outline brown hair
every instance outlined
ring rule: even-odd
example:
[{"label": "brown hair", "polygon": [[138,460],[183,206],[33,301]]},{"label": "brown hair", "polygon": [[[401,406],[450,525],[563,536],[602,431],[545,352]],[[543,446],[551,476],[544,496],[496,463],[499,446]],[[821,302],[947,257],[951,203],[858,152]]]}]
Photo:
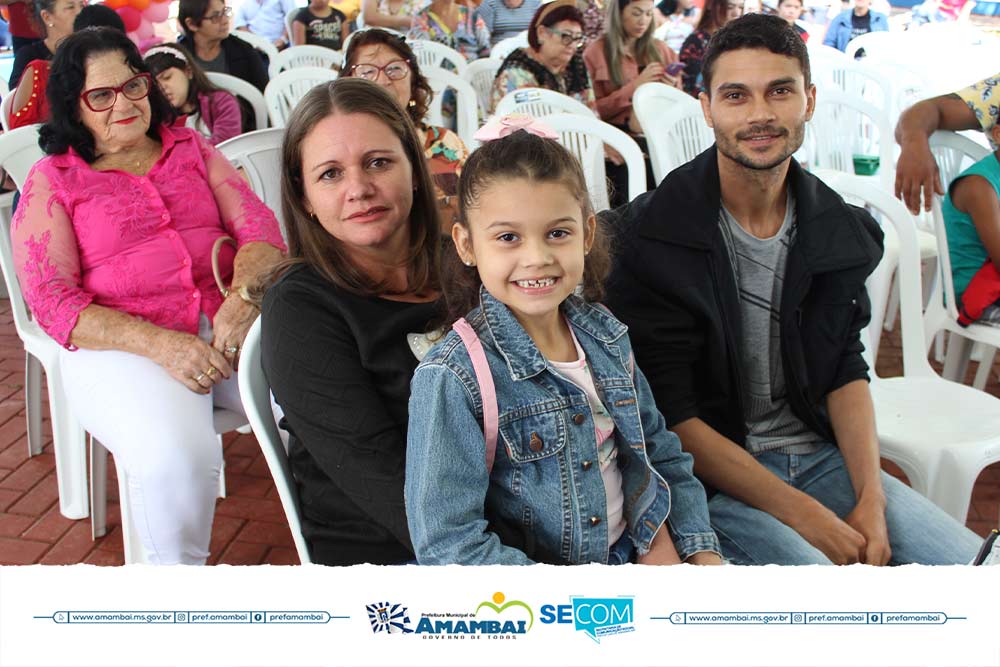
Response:
[{"label": "brown hair", "polygon": [[[154,79],[165,70],[171,68],[177,68],[184,72],[191,72],[191,78],[186,102],[198,104],[198,95],[223,90],[209,80],[204,70],[184,47],[176,43],[162,43],[155,46],[156,52],[150,55],[146,55],[144,59],[147,64]],[[176,53],[170,54],[162,49],[169,49]]]},{"label": "brown hair", "polygon": [[433,95],[433,91],[426,77],[421,73],[417,59],[404,37],[376,28],[372,28],[355,32],[350,37],[344,58],[343,77],[352,77],[352,67],[356,65],[357,53],[361,47],[375,44],[384,45],[396,52],[400,57],[406,61],[411,73],[411,97],[412,105],[407,106],[406,110],[414,124],[418,127],[422,125]]},{"label": "brown hair", "polygon": [[697,30],[713,33],[725,25],[727,18],[729,4],[731,0],[705,0],[701,16],[696,27]]},{"label": "brown hair", "polygon": [[549,27],[566,20],[576,22],[582,27],[584,23],[582,14],[572,1],[564,0],[557,0],[539,6],[531,20],[527,32],[527,36],[530,47],[536,51],[540,50],[540,42],[538,38],[538,26]]},{"label": "brown hair", "polygon": [[[497,180],[524,179],[533,183],[558,183],[567,187],[578,201],[585,221],[593,214],[584,173],[577,159],[555,140],[542,138],[525,131],[517,131],[503,138],[487,142],[471,154],[463,168],[458,185],[459,223],[468,230],[468,210],[477,207],[480,195]],[[442,287],[446,311],[445,323],[449,325],[479,305],[480,276],[476,267],[463,266],[456,252],[448,252],[442,270]],[[586,258],[582,283],[584,300],[599,302],[604,296],[604,283],[611,267],[610,253],[606,235],[598,218],[593,244]]]},{"label": "brown hair", "polygon": [[406,291],[416,293],[438,289],[439,269],[440,225],[433,186],[421,145],[412,122],[388,91],[369,81],[355,78],[343,78],[315,87],[303,97],[289,118],[282,145],[281,197],[288,242],[288,258],[275,271],[278,276],[293,265],[307,264],[328,281],[353,293],[368,296],[390,293],[388,285],[374,280],[353,263],[342,242],[327,232],[306,210],[302,166],[302,146],[306,137],[319,122],[333,114],[365,113],[388,126],[400,140],[412,168],[416,187],[409,216],[410,236]]}]

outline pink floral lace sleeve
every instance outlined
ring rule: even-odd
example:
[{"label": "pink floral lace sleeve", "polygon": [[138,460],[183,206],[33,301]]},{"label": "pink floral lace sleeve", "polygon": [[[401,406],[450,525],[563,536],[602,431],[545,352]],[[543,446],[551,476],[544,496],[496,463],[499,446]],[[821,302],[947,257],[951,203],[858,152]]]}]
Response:
[{"label": "pink floral lace sleeve", "polygon": [[[212,319],[224,300],[211,271],[212,248],[218,238],[231,235],[240,247],[251,242],[264,242],[284,250],[277,220],[224,157],[191,129],[162,127],[163,154],[144,177],[115,170],[95,170],[74,152],[46,157],[35,166],[25,184],[11,230],[15,262],[25,299],[40,326],[59,343],[66,346],[81,311],[92,303],[124,312],[162,327],[195,334],[202,314]],[[235,250],[225,245],[218,258],[224,280],[231,280]]]},{"label": "pink floral lace sleeve", "polygon": [[33,168],[25,182],[17,209],[12,221],[11,231],[14,259],[24,298],[37,323],[60,344],[67,345],[70,333],[75,326],[80,312],[94,300],[94,295],[83,288],[76,235],[70,218],[53,191],[42,162]]}]

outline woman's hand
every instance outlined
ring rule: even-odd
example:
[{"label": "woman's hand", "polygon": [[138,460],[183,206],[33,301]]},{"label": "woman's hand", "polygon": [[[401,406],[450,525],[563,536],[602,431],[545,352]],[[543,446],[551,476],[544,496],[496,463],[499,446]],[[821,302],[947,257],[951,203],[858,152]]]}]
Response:
[{"label": "woman's hand", "polygon": [[173,377],[195,393],[208,394],[213,385],[232,375],[232,367],[222,354],[196,336],[189,334],[161,328],[152,340],[153,346],[149,356]]},{"label": "woman's hand", "polygon": [[213,338],[212,347],[224,356],[233,369],[238,368],[238,355],[247,333],[259,314],[259,310],[233,291],[225,300],[215,316],[213,323]]},{"label": "woman's hand", "polygon": [[667,75],[663,65],[657,62],[653,62],[645,67],[636,79],[636,87],[640,86],[645,83],[654,82],[664,82],[664,79]]}]

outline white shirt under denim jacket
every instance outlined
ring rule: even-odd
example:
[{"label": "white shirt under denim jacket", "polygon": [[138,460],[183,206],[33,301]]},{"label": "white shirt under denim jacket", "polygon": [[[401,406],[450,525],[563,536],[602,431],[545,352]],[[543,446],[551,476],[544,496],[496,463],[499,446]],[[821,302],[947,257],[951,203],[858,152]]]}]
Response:
[{"label": "white shirt under denim jacket", "polygon": [[[481,394],[468,352],[453,330],[420,363],[411,381],[405,487],[408,523],[415,553],[420,564],[532,564],[523,550],[502,544],[492,525],[513,526],[536,542],[547,563],[606,563],[609,553],[606,494],[600,468],[592,413],[584,390],[557,374],[507,307],[482,289],[479,307],[466,316],[482,342],[496,388],[499,419],[496,458],[491,475],[486,469]],[[704,486],[693,476],[693,458],[682,450],[678,437],[667,429],[644,376],[632,363],[627,327],[603,309],[572,295],[560,307],[585,354],[597,389],[614,422],[623,487],[627,532],[641,556],[649,550],[651,541],[664,522],[682,559],[700,551],[721,551],[710,525]]]}]

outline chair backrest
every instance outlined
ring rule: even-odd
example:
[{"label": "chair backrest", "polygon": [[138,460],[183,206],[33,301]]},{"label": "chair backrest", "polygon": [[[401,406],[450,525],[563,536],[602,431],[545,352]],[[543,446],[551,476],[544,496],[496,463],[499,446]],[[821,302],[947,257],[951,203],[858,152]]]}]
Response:
[{"label": "chair backrest", "polygon": [[284,127],[288,118],[301,98],[305,96],[312,88],[320,84],[329,82],[337,78],[337,74],[333,69],[314,67],[300,67],[295,69],[286,70],[270,80],[264,91],[264,97],[267,104],[268,113],[273,127]]},{"label": "chair backrest", "polygon": [[527,48],[529,45],[526,30],[514,36],[501,40],[492,47],[490,52],[489,57],[502,61],[512,52],[518,48]]},{"label": "chair backrest", "polygon": [[[295,18],[301,10],[301,7],[296,7],[287,13],[285,17],[285,24],[288,40],[288,44],[292,45],[292,39],[294,34],[293,29],[293,23]],[[274,76],[272,73],[270,76]]]},{"label": "chair backrest", "polygon": [[[893,270],[893,264],[898,260],[897,278],[900,296],[900,316],[903,353],[903,371],[905,376],[936,376],[928,361],[923,322],[923,290],[921,280],[920,250],[918,245],[916,221],[903,204],[893,196],[891,190],[886,191],[876,183],[851,174],[825,171],[822,179],[843,198],[862,202],[880,221],[886,234],[894,233],[898,242],[898,256],[884,255],[879,266],[867,280],[870,292],[877,282],[883,280],[884,272]],[[867,348],[872,346],[871,337],[863,340]],[[876,375],[872,367],[873,381]]]},{"label": "chair backrest", "polygon": [[492,115],[501,116],[517,113],[527,114],[537,118],[557,113],[571,113],[596,118],[595,114],[584,104],[566,95],[551,90],[540,88],[521,88],[506,94],[497,104]]},{"label": "chair backrest", "polygon": [[215,85],[248,102],[253,109],[255,128],[259,130],[266,129],[268,122],[267,105],[263,95],[255,86],[244,80],[232,75],[215,72],[206,72],[208,79]]},{"label": "chair backrest", "polygon": [[895,146],[891,124],[883,111],[856,97],[832,87],[817,97],[816,109],[811,121],[807,123],[806,138],[814,159],[813,166],[855,174],[854,156],[875,157],[879,159],[878,175],[885,189],[892,193],[895,177]]},{"label": "chair backrest", "polygon": [[308,564],[312,562],[308,547],[302,532],[301,512],[296,488],[286,452],[273,416],[270,391],[261,366],[261,321],[259,317],[249,330],[242,347],[238,380],[241,399],[245,413],[260,446],[278,492],[279,498],[285,513],[293,540],[301,563]]},{"label": "chair backrest", "polygon": [[865,58],[881,58],[886,51],[893,48],[899,41],[896,35],[889,31],[882,31],[878,32],[870,32],[851,39],[846,46],[844,54],[850,59],[854,59],[855,55],[860,49],[864,49],[865,53]]},{"label": "chair backrest", "polygon": [[271,128],[242,134],[221,143],[216,147],[234,166],[242,170],[253,192],[276,214],[283,238],[287,238],[281,203],[281,149],[284,132],[284,128]]},{"label": "chair backrest", "polygon": [[[700,104],[672,103],[661,109],[659,104],[648,101],[641,106],[636,105],[635,110],[646,137],[652,170],[657,183],[661,182],[669,172],[686,163],[713,145],[715,141],[714,131],[707,125]],[[647,87],[642,85],[637,93]]]},{"label": "chair backrest", "polygon": [[812,69],[812,80],[817,88],[817,98],[822,99],[832,87],[871,104],[889,116],[894,108],[894,88],[892,82],[888,79],[875,67],[849,59],[845,59],[839,62],[825,61]]},{"label": "chair backrest", "polygon": [[422,67],[421,71],[427,79],[434,93],[425,121],[431,125],[442,125],[442,119],[441,106],[445,90],[452,89],[456,97],[456,132],[470,150],[474,149],[479,143],[473,137],[479,126],[479,108],[475,89],[462,77],[439,67]]},{"label": "chair backrest", "polygon": [[[31,169],[44,155],[38,144],[38,132],[41,125],[36,124],[11,130],[0,136],[0,168],[6,170],[20,191]],[[11,306],[15,327],[19,333],[26,330],[32,318],[23,299],[19,279],[14,268],[13,249],[10,233],[11,220],[5,216],[0,217],[0,265],[6,284]]]},{"label": "chair backrest", "polygon": [[459,52],[441,43],[429,40],[418,39],[406,40],[416,56],[421,72],[426,73],[426,68],[436,67],[445,69],[461,75],[469,64],[466,58]]},{"label": "chair backrest", "polygon": [[470,83],[475,91],[479,108],[480,118],[485,120],[489,115],[489,110],[493,84],[502,61],[494,58],[483,58],[470,62],[462,77]]},{"label": "chair backrest", "polygon": [[234,29],[230,34],[250,44],[256,49],[263,52],[267,56],[269,63],[277,57],[279,53],[275,45],[271,41],[264,37],[254,34],[248,30]]},{"label": "chair backrest", "polygon": [[628,201],[632,200],[646,191],[646,175],[645,164],[641,150],[634,140],[626,133],[613,126],[598,119],[583,117],[577,114],[560,113],[544,117],[544,122],[560,134],[560,143],[576,155],[583,166],[595,211],[599,211],[608,206],[607,187],[604,162],[604,144],[611,146],[624,158],[628,175]]},{"label": "chair backrest", "polygon": [[274,79],[280,72],[301,67],[314,67],[334,69],[339,69],[342,64],[343,56],[340,52],[326,47],[315,45],[301,45],[290,47],[280,52],[277,57],[271,60],[268,69],[270,79]]},{"label": "chair backrest", "polygon": [[14,98],[14,93],[11,93],[4,96],[0,102],[0,124],[5,132],[10,129],[10,118],[12,105]]}]

